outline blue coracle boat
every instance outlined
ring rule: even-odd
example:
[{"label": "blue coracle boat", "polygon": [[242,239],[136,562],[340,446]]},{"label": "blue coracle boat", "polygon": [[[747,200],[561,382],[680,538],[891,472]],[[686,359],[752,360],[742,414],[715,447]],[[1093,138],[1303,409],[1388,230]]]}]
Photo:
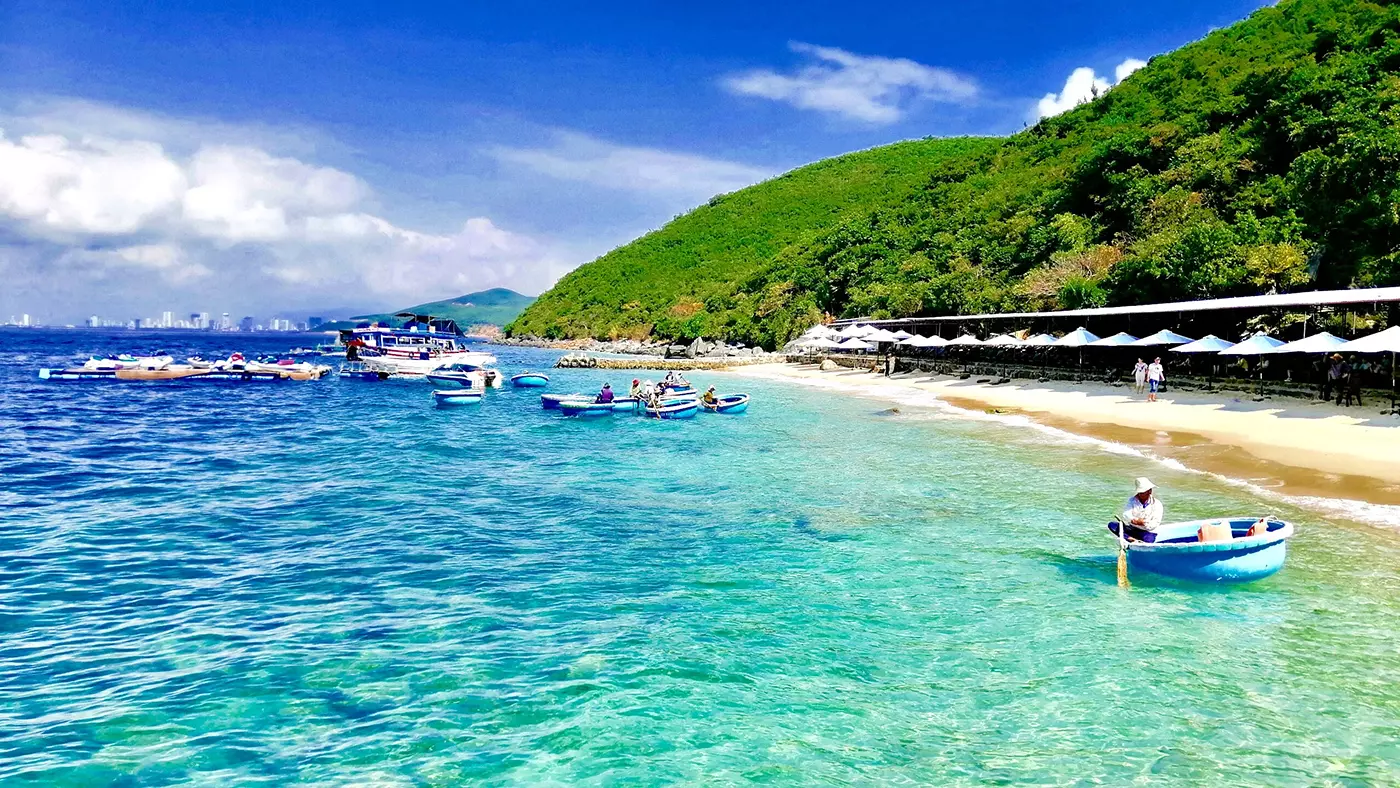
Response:
[{"label": "blue coracle boat", "polygon": [[483,395],[482,390],[459,389],[435,390],[432,393],[437,405],[469,405],[482,403]]},{"label": "blue coracle boat", "polygon": [[639,398],[633,397],[620,397],[614,399],[612,404],[614,411],[619,412],[638,411],[640,402]]},{"label": "blue coracle boat", "polygon": [[613,403],[600,403],[583,400],[567,400],[559,402],[559,409],[567,416],[574,416],[588,418],[613,415],[614,410]]},{"label": "blue coracle boat", "polygon": [[565,401],[575,401],[592,402],[594,398],[590,396],[577,393],[572,394],[547,394],[541,395],[541,403],[543,409],[559,409],[561,403]]},{"label": "blue coracle boat", "polygon": [[549,379],[547,375],[541,373],[529,372],[525,372],[512,376],[511,381],[514,386],[520,388],[541,388],[547,386]]},{"label": "blue coracle boat", "polygon": [[657,407],[646,407],[645,411],[647,416],[662,419],[693,419],[700,409],[699,399],[689,399],[669,402],[664,401]]},{"label": "blue coracle boat", "polygon": [[718,397],[715,406],[707,406],[707,409],[715,413],[728,414],[737,414],[746,411],[751,397],[747,394],[740,393]]},{"label": "blue coracle boat", "polygon": [[[1131,570],[1147,571],[1173,578],[1204,583],[1236,583],[1253,581],[1271,576],[1283,567],[1286,557],[1286,541],[1295,533],[1292,524],[1266,517],[1267,533],[1250,537],[1247,531],[1261,519],[1254,517],[1237,517],[1224,519],[1217,518],[1162,525],[1156,531],[1145,535],[1153,541],[1130,540],[1127,544],[1128,565]],[[1228,523],[1233,539],[1226,541],[1198,542],[1198,531],[1208,523]],[[1114,522],[1107,527],[1117,537],[1119,524]]]}]

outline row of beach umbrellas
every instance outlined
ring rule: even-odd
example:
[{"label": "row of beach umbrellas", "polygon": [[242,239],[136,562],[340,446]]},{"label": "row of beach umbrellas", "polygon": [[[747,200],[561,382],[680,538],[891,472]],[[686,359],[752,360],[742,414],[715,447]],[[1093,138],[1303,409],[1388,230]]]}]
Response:
[{"label": "row of beach umbrellas", "polygon": [[1195,340],[1172,331],[1164,329],[1146,337],[1138,338],[1124,332],[1101,338],[1081,327],[1058,338],[1045,333],[1022,339],[1011,334],[1001,334],[983,341],[968,333],[951,340],[935,336],[927,337],[902,331],[894,332],[869,326],[851,325],[839,331],[818,324],[794,341],[793,346],[815,350],[874,350],[880,342],[913,348],[972,346],[1016,347],[1168,347],[1173,353],[1218,353],[1222,355],[1245,356],[1292,353],[1400,353],[1400,326],[1395,326],[1369,336],[1349,341],[1324,332],[1296,341],[1286,343],[1261,332],[1239,343],[1233,343],[1212,335]]}]

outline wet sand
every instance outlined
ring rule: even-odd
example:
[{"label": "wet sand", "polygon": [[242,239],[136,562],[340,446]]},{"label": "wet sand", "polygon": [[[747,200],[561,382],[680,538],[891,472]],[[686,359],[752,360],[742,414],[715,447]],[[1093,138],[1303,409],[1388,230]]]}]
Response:
[{"label": "wet sand", "polygon": [[733,369],[731,374],[839,386],[865,396],[892,398],[912,388],[964,409],[1021,415],[1045,425],[1077,434],[1139,448],[1194,469],[1244,481],[1289,495],[1352,500],[1391,506],[1400,505],[1400,417],[1379,414],[1381,405],[1350,409],[1283,398],[1258,402],[1228,394],[1163,393],[1156,404],[1143,401],[1130,387],[1021,381],[997,385],[923,373],[907,373],[888,378],[867,372],[845,369],[825,373],[809,365],[770,364]]}]

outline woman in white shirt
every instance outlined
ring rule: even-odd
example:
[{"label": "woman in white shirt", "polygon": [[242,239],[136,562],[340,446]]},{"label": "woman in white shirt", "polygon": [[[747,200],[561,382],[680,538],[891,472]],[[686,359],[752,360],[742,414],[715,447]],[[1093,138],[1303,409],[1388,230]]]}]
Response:
[{"label": "woman in white shirt", "polygon": [[1148,401],[1153,402],[1157,401],[1157,392],[1161,384],[1165,380],[1164,369],[1159,356],[1152,364],[1148,365],[1146,374],[1148,385]]},{"label": "woman in white shirt", "polygon": [[1148,365],[1139,357],[1133,369],[1135,382],[1134,387],[1135,393],[1141,394],[1145,390]]}]

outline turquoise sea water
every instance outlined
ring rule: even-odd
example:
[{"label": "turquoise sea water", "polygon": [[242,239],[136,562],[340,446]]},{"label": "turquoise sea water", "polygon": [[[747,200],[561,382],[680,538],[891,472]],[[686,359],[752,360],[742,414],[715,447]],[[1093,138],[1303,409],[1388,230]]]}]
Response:
[{"label": "turquoise sea water", "polygon": [[[248,386],[39,383],[33,370],[84,353],[149,347],[212,353],[230,340],[200,336],[5,331],[0,356],[0,785],[351,785],[772,783],[1369,785],[1400,782],[1400,542],[1391,532],[1252,497],[1247,490],[1055,435],[924,408],[884,415],[887,404],[784,384],[695,374],[694,380],[753,392],[749,414],[664,424],[628,417],[585,423],[540,410],[536,391],[494,391],[481,408],[435,409],[426,383],[314,383]],[[1274,511],[1300,525],[1285,571],[1268,581],[1227,592],[1138,579],[1129,591],[1115,587],[1113,546],[1100,525],[1143,472],[1159,483],[1172,518]],[[555,370],[551,391],[588,390],[629,375]],[[504,370],[545,367],[552,353],[499,348]],[[257,337],[245,349],[285,347],[288,341]]]}]

